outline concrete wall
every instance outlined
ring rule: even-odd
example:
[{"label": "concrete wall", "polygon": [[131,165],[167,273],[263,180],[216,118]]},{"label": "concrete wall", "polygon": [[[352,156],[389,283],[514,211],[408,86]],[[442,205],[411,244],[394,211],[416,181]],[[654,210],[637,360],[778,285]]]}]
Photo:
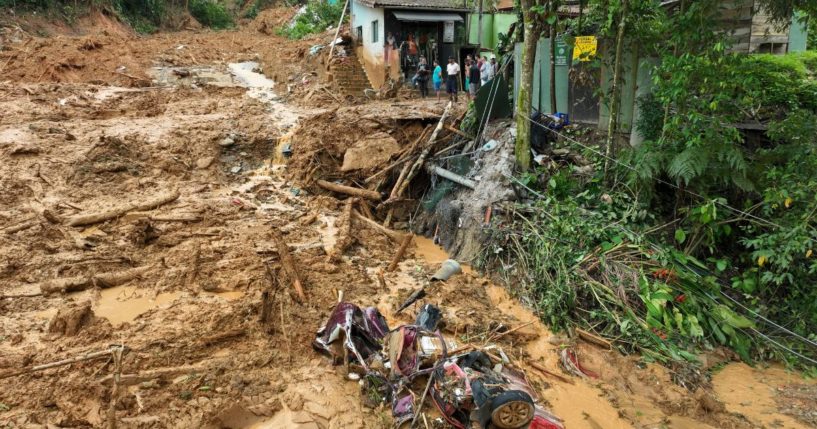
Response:
[{"label": "concrete wall", "polygon": [[[362,62],[367,75],[373,88],[380,88],[383,84],[386,76],[385,71],[386,67],[384,55],[385,29],[384,8],[371,8],[361,4],[356,1],[352,1],[350,9],[352,34],[356,34],[356,28],[362,25],[362,41],[361,46],[356,49],[356,53]],[[377,42],[372,42],[372,21],[378,20],[378,33]],[[398,55],[390,55],[389,62],[398,64],[392,59]]]},{"label": "concrete wall", "polygon": [[[625,49],[622,62],[621,91],[621,99],[618,120],[618,130],[621,132],[630,132],[633,124],[633,117],[639,68],[638,51],[637,47],[632,47],[629,49]],[[603,67],[601,77],[602,89],[605,95],[611,91],[614,72],[611,64],[610,68]],[[599,129],[607,130],[610,116],[609,106],[606,95],[600,107],[599,122]],[[604,53],[605,56],[609,54]]]},{"label": "concrete wall", "polygon": [[[518,16],[514,13],[498,13],[484,13],[482,25],[482,40],[481,47],[495,50],[499,42],[498,33],[507,33],[511,25],[516,22]],[[468,18],[469,25],[468,44],[478,45],[478,22],[479,18],[478,14],[468,14]]]},{"label": "concrete wall", "polygon": [[[799,14],[795,14],[789,34],[788,52],[798,52],[807,50],[808,22],[800,22],[799,18]],[[813,17],[812,19],[817,19],[817,17]]]},{"label": "concrete wall", "polygon": [[[555,109],[551,106],[550,87],[550,38],[543,38],[538,42],[534,66],[534,78],[532,92],[532,107],[544,113],[553,113]],[[569,65],[563,66],[556,65],[556,110],[560,112],[570,112],[568,97],[568,77]],[[514,99],[518,94],[518,87],[521,71],[521,66],[514,68]],[[517,43],[515,47],[515,64],[521,64],[522,43]],[[567,57],[570,58],[570,52]]]}]

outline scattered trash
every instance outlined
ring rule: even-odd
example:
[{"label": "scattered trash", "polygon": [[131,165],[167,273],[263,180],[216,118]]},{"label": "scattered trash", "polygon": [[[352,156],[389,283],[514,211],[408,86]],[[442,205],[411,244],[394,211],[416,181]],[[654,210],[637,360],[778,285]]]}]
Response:
[{"label": "scattered trash", "polygon": [[565,369],[572,374],[584,378],[598,378],[597,374],[585,368],[580,364],[577,353],[572,348],[565,348],[560,352],[561,362]]},{"label": "scattered trash", "polygon": [[242,169],[243,168],[239,165],[238,165],[231,168],[230,171],[232,174],[236,174],[240,172]]},{"label": "scattered trash", "polygon": [[497,147],[499,143],[496,140],[492,139],[486,143],[482,146],[481,150],[485,152],[491,151]]},{"label": "scattered trash", "polygon": [[313,45],[309,50],[309,54],[310,56],[314,56],[318,54],[325,46],[323,45]]},{"label": "scattered trash", "polygon": [[[395,427],[400,427],[408,421],[417,422],[427,396],[447,423],[458,429],[481,428],[519,429],[524,428],[551,429],[564,429],[563,423],[538,403],[539,399],[523,373],[513,367],[504,352],[494,346],[486,348],[456,353],[456,343],[445,339],[437,328],[442,318],[441,309],[426,303],[419,311],[414,324],[400,326],[390,331],[383,316],[374,307],[362,308],[347,302],[339,302],[325,325],[318,330],[313,346],[318,351],[333,357],[333,364],[360,367],[365,375],[347,371],[349,380],[360,381],[364,404],[373,408],[390,403]],[[426,382],[414,383],[418,377],[428,377]],[[423,392],[412,390],[420,386],[425,386]]]},{"label": "scattered trash", "polygon": [[231,137],[229,136],[222,139],[218,144],[222,147],[229,147],[235,144],[235,140]]},{"label": "scattered trash", "polygon": [[431,278],[431,280],[446,281],[451,277],[462,272],[462,269],[460,265],[457,261],[452,259],[447,259],[449,260],[444,261],[441,266],[438,270]]},{"label": "scattered trash", "polygon": [[284,144],[281,150],[281,154],[286,158],[290,158],[291,157],[293,153],[292,149],[291,144]]}]

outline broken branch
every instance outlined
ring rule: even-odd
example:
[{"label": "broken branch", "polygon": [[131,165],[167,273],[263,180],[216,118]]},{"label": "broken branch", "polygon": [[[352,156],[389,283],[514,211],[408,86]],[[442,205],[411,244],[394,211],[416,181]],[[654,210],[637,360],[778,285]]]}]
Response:
[{"label": "broken branch", "polygon": [[67,225],[72,226],[79,226],[97,223],[116,218],[131,211],[137,211],[150,210],[178,199],[180,195],[177,189],[150,199],[119,206],[109,210],[102,212],[78,215],[68,218]]}]

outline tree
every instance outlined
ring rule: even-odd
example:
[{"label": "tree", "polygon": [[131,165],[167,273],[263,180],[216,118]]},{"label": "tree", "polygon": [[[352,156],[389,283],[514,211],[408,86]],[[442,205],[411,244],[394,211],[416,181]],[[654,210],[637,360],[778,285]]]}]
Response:
[{"label": "tree", "polygon": [[623,47],[624,38],[629,2],[628,0],[622,0],[616,40],[614,72],[611,93],[611,99],[610,116],[608,126],[608,132],[605,150],[604,173],[605,181],[607,178],[612,153],[613,141],[617,127],[617,117],[619,113],[620,99],[620,87]]},{"label": "tree", "polygon": [[526,171],[530,168],[531,156],[530,152],[531,108],[534,65],[537,43],[542,31],[542,23],[539,12],[542,8],[542,0],[520,0],[523,16],[523,46],[521,58],[521,68],[519,90],[516,107],[517,136],[515,147],[515,153],[517,164],[521,170]]}]

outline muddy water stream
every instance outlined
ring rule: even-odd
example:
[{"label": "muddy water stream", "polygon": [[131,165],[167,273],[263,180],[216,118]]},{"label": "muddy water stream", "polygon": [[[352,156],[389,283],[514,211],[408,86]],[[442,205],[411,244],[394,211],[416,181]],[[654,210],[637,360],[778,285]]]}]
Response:
[{"label": "muddy water stream", "polygon": [[[566,428],[571,429],[667,428],[686,429],[708,429],[714,427],[689,417],[665,414],[645,392],[639,392],[636,384],[625,401],[620,401],[616,407],[605,397],[602,383],[573,377],[574,385],[548,378],[549,388],[539,393],[549,404],[553,413],[563,419]],[[788,372],[779,367],[761,368],[752,368],[742,363],[731,363],[713,376],[714,392],[728,411],[742,414],[752,423],[772,427],[803,429],[808,427],[789,416],[780,413],[774,399],[776,389],[783,385],[794,383],[805,383],[801,375]],[[560,346],[549,343],[553,335],[532,311],[525,307],[502,287],[488,283],[487,292],[493,304],[501,311],[516,318],[523,324],[534,322],[526,328],[537,336],[524,347],[530,358],[556,373],[564,374],[559,365],[557,352]],[[431,240],[423,237],[415,237],[415,256],[435,268],[449,255]],[[666,374],[666,368],[651,364],[645,371],[651,371],[657,374]],[[634,424],[622,418],[621,413],[625,410],[639,421]],[[529,374],[536,376],[537,372],[530,368],[525,368]],[[463,265],[464,271],[474,273],[467,265]]]}]

